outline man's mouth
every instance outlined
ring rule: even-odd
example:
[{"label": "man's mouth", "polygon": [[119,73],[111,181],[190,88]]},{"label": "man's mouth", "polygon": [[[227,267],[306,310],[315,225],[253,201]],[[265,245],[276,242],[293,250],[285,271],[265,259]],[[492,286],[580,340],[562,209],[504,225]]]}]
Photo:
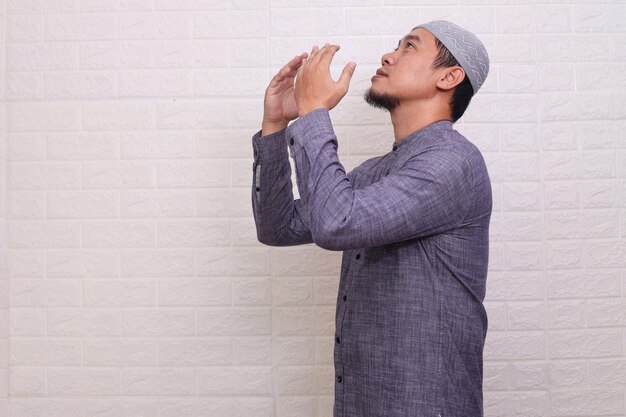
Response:
[{"label": "man's mouth", "polygon": [[374,76],[372,76],[371,80],[373,81],[378,78],[386,77],[388,76],[386,72],[381,68],[379,68],[376,72]]}]

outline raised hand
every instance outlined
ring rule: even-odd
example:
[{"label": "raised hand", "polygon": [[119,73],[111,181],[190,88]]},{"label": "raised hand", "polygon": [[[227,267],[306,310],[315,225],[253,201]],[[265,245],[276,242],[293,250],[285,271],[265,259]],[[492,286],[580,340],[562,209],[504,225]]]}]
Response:
[{"label": "raised hand", "polygon": [[295,99],[297,106],[298,115],[302,116],[316,109],[323,108],[329,110],[335,107],[347,93],[350,81],[356,67],[356,63],[350,61],[345,67],[336,83],[332,78],[330,72],[330,64],[336,52],[340,49],[339,45],[331,45],[327,44],[319,50],[315,46],[309,57],[301,66],[297,73],[295,88]]},{"label": "raised hand", "polygon": [[287,127],[288,122],[298,117],[298,113],[294,95],[294,81],[298,70],[301,66],[303,62],[309,55],[305,52],[295,57],[282,68],[271,80],[265,92],[264,105],[264,112],[261,136],[265,136],[277,132]]}]

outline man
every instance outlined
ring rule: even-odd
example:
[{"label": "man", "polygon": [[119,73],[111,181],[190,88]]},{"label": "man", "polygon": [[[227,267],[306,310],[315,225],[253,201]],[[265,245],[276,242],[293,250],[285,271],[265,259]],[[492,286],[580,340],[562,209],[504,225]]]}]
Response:
[{"label": "man", "polygon": [[[356,64],[348,62],[337,82],[332,80],[328,67],[339,46],[329,44],[293,58],[272,80],[266,90],[262,131],[253,138],[255,160],[252,199],[259,241],[271,245],[294,245],[314,242],[325,249],[344,250],[337,303],[335,350],[335,417],[482,417],[482,355],[488,320],[483,306],[488,260],[488,230],[492,207],[491,187],[485,164],[479,150],[452,127],[487,77],[489,63],[485,48],[475,35],[449,22],[436,21],[418,26],[400,40],[397,49],[384,55],[365,98],[370,104],[389,110],[396,139],[389,153],[369,160],[347,174],[337,155],[337,142],[328,113],[345,95]],[[293,201],[288,149],[294,160],[301,199]]]}]

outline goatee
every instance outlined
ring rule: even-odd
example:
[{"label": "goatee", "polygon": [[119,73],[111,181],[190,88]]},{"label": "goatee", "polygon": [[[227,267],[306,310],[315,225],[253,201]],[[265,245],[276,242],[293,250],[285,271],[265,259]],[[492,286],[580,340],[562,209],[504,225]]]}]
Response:
[{"label": "goatee", "polygon": [[365,92],[364,97],[365,101],[372,106],[376,108],[385,109],[391,111],[397,107],[401,103],[398,97],[389,94],[383,93],[376,93],[370,88]]}]

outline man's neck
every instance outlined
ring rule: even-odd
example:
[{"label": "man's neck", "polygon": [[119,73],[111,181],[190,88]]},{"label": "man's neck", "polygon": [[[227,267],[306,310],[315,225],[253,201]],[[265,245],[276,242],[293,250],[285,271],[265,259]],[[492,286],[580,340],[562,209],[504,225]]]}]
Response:
[{"label": "man's neck", "polygon": [[411,134],[435,122],[445,120],[452,121],[450,111],[445,107],[429,105],[427,106],[402,106],[402,104],[390,112],[392,124],[394,129],[395,143],[398,144],[405,138]]}]

